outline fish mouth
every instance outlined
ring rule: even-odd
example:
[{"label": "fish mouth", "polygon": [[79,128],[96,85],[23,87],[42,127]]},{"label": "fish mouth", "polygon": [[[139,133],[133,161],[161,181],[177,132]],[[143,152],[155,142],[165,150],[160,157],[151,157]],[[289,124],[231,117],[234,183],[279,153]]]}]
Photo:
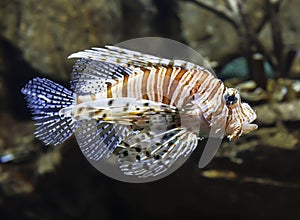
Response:
[{"label": "fish mouth", "polygon": [[257,129],[258,127],[258,125],[257,124],[245,123],[242,125],[243,134],[246,134],[251,132]]}]

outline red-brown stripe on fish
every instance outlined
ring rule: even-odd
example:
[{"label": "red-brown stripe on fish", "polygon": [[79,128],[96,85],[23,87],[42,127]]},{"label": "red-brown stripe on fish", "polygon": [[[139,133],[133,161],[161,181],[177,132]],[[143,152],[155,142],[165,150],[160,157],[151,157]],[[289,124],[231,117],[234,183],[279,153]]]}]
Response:
[{"label": "red-brown stripe on fish", "polygon": [[[133,97],[135,98],[155,101],[181,108],[195,96],[197,104],[201,111],[206,122],[210,125],[213,114],[220,114],[224,108],[230,109],[233,116],[223,116],[224,120],[228,120],[227,125],[227,131],[240,130],[244,127],[246,133],[250,129],[255,129],[255,126],[246,126],[244,118],[254,118],[256,117],[247,115],[255,115],[254,110],[243,111],[243,106],[241,102],[237,91],[225,88],[222,82],[216,78],[210,72],[195,64],[188,62],[176,60],[176,61],[156,57],[151,55],[147,55],[134,51],[109,46],[108,49],[96,48],[73,54],[69,57],[86,58],[98,61],[111,63],[125,67],[131,70],[130,76],[126,73],[119,83],[116,83],[106,91],[108,94],[112,93],[112,98],[125,97]],[[239,105],[225,101],[225,97],[229,97],[239,103]],[[121,84],[124,93],[118,93]],[[228,137],[235,139],[238,136],[232,135]],[[102,94],[97,96],[101,97],[106,96]],[[240,135],[243,132],[234,132]],[[247,119],[248,123],[252,122]]]}]

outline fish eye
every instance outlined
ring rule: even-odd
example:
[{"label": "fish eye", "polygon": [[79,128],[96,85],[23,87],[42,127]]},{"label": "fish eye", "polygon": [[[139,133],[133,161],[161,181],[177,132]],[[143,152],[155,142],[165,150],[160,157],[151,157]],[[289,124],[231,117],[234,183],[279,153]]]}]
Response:
[{"label": "fish eye", "polygon": [[235,95],[230,95],[226,94],[224,97],[226,102],[226,105],[233,105],[237,103],[238,99]]}]

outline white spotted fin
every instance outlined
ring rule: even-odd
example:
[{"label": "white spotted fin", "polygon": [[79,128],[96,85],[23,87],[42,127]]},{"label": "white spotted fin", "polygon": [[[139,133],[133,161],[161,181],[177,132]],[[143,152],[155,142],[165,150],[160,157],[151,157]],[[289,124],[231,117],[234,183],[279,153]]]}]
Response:
[{"label": "white spotted fin", "polygon": [[81,120],[75,132],[76,138],[79,146],[85,156],[90,159],[96,161],[102,158],[109,158],[116,147],[121,141],[124,136],[128,130],[126,126],[108,123],[102,121],[90,120]]},{"label": "white spotted fin", "polygon": [[83,58],[93,60],[110,63],[114,64],[119,65],[126,68],[129,67],[146,67],[144,68],[164,66],[166,67],[170,66],[175,67],[179,67],[185,69],[202,69],[204,68],[193,63],[181,60],[173,60],[165,58],[161,58],[156,56],[140,53],[142,52],[134,51],[114,46],[104,46],[107,48],[97,48],[95,47],[90,50],[86,50],[79,52],[71,54],[68,58]]},{"label": "white spotted fin", "polygon": [[71,89],[78,95],[105,93],[107,88],[107,83],[114,83],[116,79],[122,79],[126,75],[131,75],[131,70],[115,64],[110,63],[106,63],[101,61],[86,59],[83,58],[76,61],[73,67],[72,74],[71,85]]},{"label": "white spotted fin", "polygon": [[137,176],[140,178],[146,178],[150,176],[156,176],[168,170],[176,162],[179,157],[186,157],[190,155],[197,146],[198,143],[197,136],[189,132],[182,128],[175,128],[153,135],[149,132],[142,131],[137,134],[131,133],[117,146],[123,148],[119,152],[119,160],[120,168],[125,175],[130,175]]},{"label": "white spotted fin", "polygon": [[71,105],[75,103],[73,91],[72,92],[60,85],[48,79],[42,78],[34,78],[28,82],[22,90],[22,93],[26,96],[27,105],[31,110],[33,120],[35,121],[35,127],[36,125],[35,133],[36,137],[42,141],[47,145],[57,145],[62,143],[70,137],[73,133],[77,125],[75,120],[71,117],[64,115],[59,115],[59,110],[62,108],[66,108]]},{"label": "white spotted fin", "polygon": [[169,130],[180,126],[180,119],[178,110],[175,107],[148,100],[129,98],[111,98],[109,99],[103,99],[91,102],[88,102],[77,105],[64,108],[58,113],[63,117],[70,117],[77,122],[77,128],[75,132],[78,144],[87,158],[94,160],[98,160],[101,158],[108,158],[120,142],[130,136],[130,135],[140,133],[141,131],[146,132],[152,135],[157,135]]},{"label": "white spotted fin", "polygon": [[110,98],[106,99],[102,99],[94,101],[81,103],[82,104],[67,107],[60,110],[59,114],[62,116],[71,117],[77,121],[82,120],[87,120],[92,119],[105,121],[108,123],[115,123],[123,125],[134,125],[145,126],[147,122],[149,124],[150,116],[157,115],[166,114],[170,115],[174,114],[179,111],[175,107],[157,102],[149,100],[130,98]]}]

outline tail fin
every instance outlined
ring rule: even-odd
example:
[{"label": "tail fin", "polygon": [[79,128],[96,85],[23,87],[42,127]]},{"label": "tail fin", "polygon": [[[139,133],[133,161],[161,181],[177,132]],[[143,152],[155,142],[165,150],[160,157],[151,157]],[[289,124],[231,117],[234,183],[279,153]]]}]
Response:
[{"label": "tail fin", "polygon": [[60,85],[47,79],[43,78],[35,78],[30,80],[21,91],[25,96],[27,101],[27,105],[31,110],[33,120],[35,120],[36,129],[35,132],[36,137],[41,140],[47,145],[56,145],[62,143],[72,135],[74,131],[75,123],[71,117],[59,116],[59,110],[65,107],[72,105],[74,101],[74,97],[72,92]]}]

